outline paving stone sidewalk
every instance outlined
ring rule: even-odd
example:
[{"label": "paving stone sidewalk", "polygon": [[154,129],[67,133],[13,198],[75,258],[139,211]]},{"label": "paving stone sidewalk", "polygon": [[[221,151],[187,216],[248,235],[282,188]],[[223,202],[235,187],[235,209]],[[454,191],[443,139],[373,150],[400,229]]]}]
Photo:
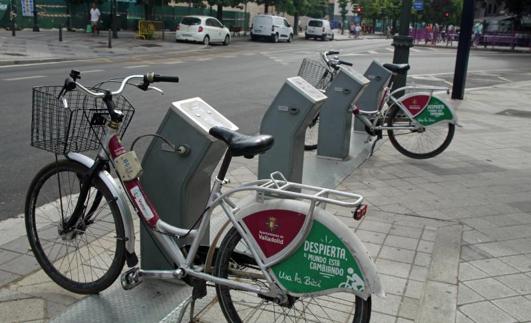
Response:
[{"label": "paving stone sidewalk", "polygon": [[[97,36],[80,31],[71,32],[63,31],[63,42],[59,41],[59,30],[43,30],[39,32],[33,32],[29,30],[17,31],[16,37],[12,37],[10,32],[0,29],[0,65],[30,62],[100,58],[118,55],[150,54],[164,52],[177,52],[196,51],[205,48],[201,44],[181,43],[175,43],[175,32],[166,32],[164,39],[145,40],[137,38],[135,32],[122,31],[118,33],[118,39],[112,39],[112,48],[108,48],[108,36],[106,31]],[[247,37],[233,37],[233,41],[245,40]]]},{"label": "paving stone sidewalk", "polygon": [[[468,92],[464,101],[456,102],[459,122],[463,127],[457,129],[454,139],[448,150],[438,157],[430,160],[413,160],[402,156],[386,141],[374,156],[342,182],[338,188],[363,194],[369,204],[369,214],[360,222],[353,221],[347,212],[338,208],[330,208],[347,226],[355,230],[373,257],[387,293],[387,298],[374,297],[372,322],[450,322],[531,322],[531,142],[525,139],[531,136],[530,122],[531,82],[521,82]],[[40,270],[28,249],[22,218],[0,223],[0,314],[3,322],[46,321],[59,315],[83,297],[65,291],[58,287]],[[229,176],[233,185],[255,179],[256,161],[235,160]],[[209,290],[209,305],[195,314],[199,322],[219,322],[221,315],[213,290]]]}]

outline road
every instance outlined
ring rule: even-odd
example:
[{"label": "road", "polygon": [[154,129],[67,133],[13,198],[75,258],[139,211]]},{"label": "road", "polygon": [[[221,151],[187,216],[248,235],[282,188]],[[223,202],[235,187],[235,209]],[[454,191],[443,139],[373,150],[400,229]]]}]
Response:
[{"label": "road", "polygon": [[[181,84],[162,84],[165,94],[161,96],[153,92],[148,94],[131,88],[126,94],[136,107],[135,117],[128,131],[126,143],[140,134],[155,132],[170,103],[176,100],[200,96],[239,126],[243,133],[257,133],[262,115],[287,77],[296,75],[302,58],[317,55],[319,51],[330,49],[340,50],[344,59],[353,62],[356,69],[362,72],[374,58],[386,63],[392,60],[392,47],[389,40],[379,39],[326,42],[301,40],[290,44],[235,42],[228,47],[216,46],[191,53],[168,53],[153,55],[138,55],[46,64],[35,64],[0,67],[0,84],[2,91],[0,126],[0,179],[0,221],[22,213],[26,190],[33,176],[44,165],[53,160],[53,156],[29,146],[31,122],[31,87],[41,85],[59,85],[71,69],[81,70],[83,84],[92,84],[102,80],[153,71],[159,74],[180,76]],[[470,58],[467,88],[482,87],[500,83],[531,79],[531,56],[526,54],[479,51],[473,51]],[[418,47],[412,49],[410,60],[411,66],[409,83],[447,85],[452,81],[455,58],[455,49],[435,49]],[[140,156],[147,143],[139,148]]]}]

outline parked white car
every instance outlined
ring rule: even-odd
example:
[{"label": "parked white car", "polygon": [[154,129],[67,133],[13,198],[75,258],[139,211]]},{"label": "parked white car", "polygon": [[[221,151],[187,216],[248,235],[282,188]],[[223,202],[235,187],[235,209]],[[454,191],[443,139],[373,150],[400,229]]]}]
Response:
[{"label": "parked white car", "polygon": [[334,35],[333,31],[330,26],[330,22],[328,20],[320,19],[309,19],[307,25],[305,35],[305,39],[313,38],[317,39],[326,40],[334,40]]},{"label": "parked white car", "polygon": [[216,42],[224,43],[222,45],[227,45],[231,42],[230,30],[215,18],[208,16],[185,16],[178,25],[176,31],[176,41],[188,41],[201,42],[206,45]]},{"label": "parked white car", "polygon": [[290,43],[293,39],[293,29],[290,25],[285,18],[279,16],[265,15],[258,15],[253,17],[252,21],[251,30],[251,40],[266,39],[276,43],[280,40],[285,40]]}]

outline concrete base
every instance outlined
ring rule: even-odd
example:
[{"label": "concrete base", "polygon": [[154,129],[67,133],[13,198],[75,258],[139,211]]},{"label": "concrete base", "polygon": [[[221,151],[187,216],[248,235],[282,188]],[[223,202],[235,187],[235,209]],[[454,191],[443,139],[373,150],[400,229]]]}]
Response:
[{"label": "concrete base", "polygon": [[328,188],[334,188],[353,172],[353,170],[361,166],[370,156],[371,151],[375,138],[370,136],[364,131],[354,131],[350,143],[350,156],[345,160],[340,160],[317,156],[315,152],[306,152],[305,155],[303,171],[303,184],[320,186]]},{"label": "concrete base", "polygon": [[185,301],[192,295],[192,288],[179,282],[172,282],[156,280],[147,280],[137,287],[128,291],[122,290],[118,279],[115,284],[99,295],[94,295],[86,298],[69,307],[66,311],[50,322],[136,322],[140,323],[145,322],[159,322],[164,320],[169,315],[173,316],[179,313],[184,307]]}]

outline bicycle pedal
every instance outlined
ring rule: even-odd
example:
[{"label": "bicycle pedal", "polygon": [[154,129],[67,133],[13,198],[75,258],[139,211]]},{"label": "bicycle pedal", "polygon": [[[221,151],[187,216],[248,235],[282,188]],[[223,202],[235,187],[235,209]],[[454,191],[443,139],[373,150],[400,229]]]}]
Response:
[{"label": "bicycle pedal", "polygon": [[123,289],[125,290],[129,290],[134,288],[140,284],[143,280],[141,274],[140,276],[139,268],[135,267],[128,270],[121,275],[121,284]]}]

